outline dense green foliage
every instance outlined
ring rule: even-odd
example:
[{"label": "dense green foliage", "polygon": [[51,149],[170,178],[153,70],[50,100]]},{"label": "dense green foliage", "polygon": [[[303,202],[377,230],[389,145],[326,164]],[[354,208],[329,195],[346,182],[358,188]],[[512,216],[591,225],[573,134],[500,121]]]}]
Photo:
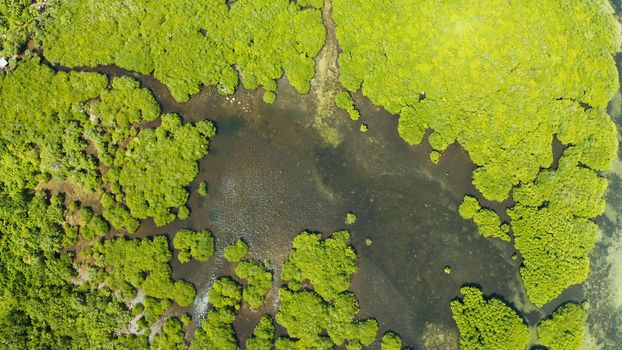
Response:
[{"label": "dense green foliage", "polygon": [[191,230],[184,229],[177,232],[173,240],[173,244],[174,248],[179,250],[178,260],[183,263],[190,261],[193,258],[202,262],[207,262],[212,256],[214,252],[214,240],[211,233],[207,230],[204,230],[196,232]]},{"label": "dense green foliage", "polygon": [[[169,208],[177,208],[180,217],[184,211],[188,193],[183,187],[189,184],[198,173],[196,161],[206,154],[210,137],[214,135],[215,129],[209,121],[183,125],[177,116],[165,115],[161,126],[155,129],[146,129],[137,134],[136,123],[153,120],[159,116],[159,106],[148,91],[139,87],[137,82],[128,78],[115,78],[109,88],[106,76],[90,73],[56,73],[34,59],[23,60],[14,71],[6,75],[0,86],[0,126],[4,131],[0,138],[2,172],[0,172],[0,181],[7,191],[34,187],[48,179],[66,180],[79,185],[87,192],[99,189],[103,182],[112,192],[112,196],[102,193],[103,216],[116,228],[126,227],[132,233],[138,226],[137,218],[154,217],[158,224],[169,223],[174,217]],[[86,235],[87,239],[104,234],[104,224],[100,217],[90,225]],[[113,168],[105,173],[102,181],[98,161]],[[97,156],[87,152],[89,140],[97,151]],[[131,138],[126,148],[119,146]],[[120,199],[126,199],[128,210]]]},{"label": "dense green foliage", "polygon": [[[432,0],[419,3],[407,0],[395,1],[384,0],[373,5],[361,0],[353,1],[336,0],[334,4],[334,18],[337,25],[337,36],[343,51],[339,58],[341,83],[352,92],[359,89],[374,102],[400,115],[400,133],[409,143],[418,144],[428,128],[434,129],[429,141],[434,149],[441,151],[456,140],[468,151],[473,161],[479,166],[474,175],[474,183],[487,199],[504,200],[513,186],[535,179],[540,167],[548,167],[552,161],[551,142],[553,134],[569,128],[581,127],[580,119],[597,122],[584,128],[583,134],[594,141],[608,140],[604,143],[594,142],[589,143],[601,151],[602,162],[593,165],[595,169],[608,168],[608,163],[615,155],[608,142],[613,136],[609,119],[600,117],[618,85],[616,70],[612,55],[618,50],[620,39],[610,6],[603,0],[550,0],[524,4],[493,0],[475,2],[455,1],[438,5]],[[594,111],[585,112],[578,102],[588,103]],[[403,22],[403,13],[409,13],[409,21]],[[598,135],[604,125],[608,133]]]},{"label": "dense green foliage", "polygon": [[3,131],[0,137],[0,162],[3,170],[0,174],[0,182],[4,187],[4,191],[18,191],[25,188],[33,188],[38,184],[51,178],[67,179],[91,191],[102,182],[97,170],[96,159],[85,152],[84,129],[89,127],[88,118],[83,109],[83,102],[96,97],[106,88],[107,80],[104,76],[92,73],[54,73],[50,68],[42,66],[36,58],[21,62],[15,70],[0,80],[0,127]]},{"label": "dense green foliage", "polygon": [[402,348],[402,341],[401,337],[397,334],[389,331],[385,333],[382,337],[381,344],[381,350],[401,350]]},{"label": "dense green foliage", "polygon": [[232,3],[229,10],[225,1],[213,0],[162,2],[143,0],[130,2],[113,0],[90,0],[81,2],[67,1],[55,2],[49,11],[50,17],[45,26],[43,41],[47,56],[50,60],[69,66],[95,66],[99,64],[112,64],[144,74],[151,74],[169,87],[177,101],[186,101],[190,95],[198,92],[200,85],[218,85],[220,93],[232,93],[238,84],[238,74],[232,65],[240,67],[242,82],[246,88],[255,88],[261,85],[266,89],[266,99],[268,103],[275,97],[276,81],[285,72],[290,83],[300,92],[307,92],[314,73],[314,58],[324,43],[325,30],[322,24],[320,11],[313,9],[302,9],[298,3],[285,0],[239,0]]},{"label": "dense green foliage", "polygon": [[227,277],[221,277],[215,281],[208,293],[208,301],[216,308],[220,308],[231,307],[237,309],[242,298],[242,287],[238,283]]},{"label": "dense green foliage", "polygon": [[582,348],[585,324],[588,316],[586,304],[580,305],[569,303],[561,306],[554,312],[551,318],[541,321],[537,328],[539,339],[539,343],[545,346],[550,350],[578,350]]},{"label": "dense green foliage", "polygon": [[191,350],[209,350],[213,349],[224,350],[238,350],[239,348],[234,329],[232,324],[235,319],[235,315],[233,311],[227,308],[221,309],[214,309],[209,312],[206,318],[201,324],[200,328],[196,330],[194,338],[191,345]]},{"label": "dense green foliage", "polygon": [[[349,350],[358,349],[371,344],[375,341],[379,326],[375,319],[359,321],[356,316],[359,312],[359,304],[354,294],[346,291],[350,284],[350,274],[356,270],[356,255],[348,243],[350,234],[346,231],[339,231],[321,242],[321,235],[303,232],[294,238],[293,249],[283,268],[282,280],[289,283],[279,291],[279,307],[276,317],[277,322],[287,329],[287,337],[280,337],[275,344],[276,349],[330,349],[336,346],[344,345]],[[309,280],[316,290],[299,290],[301,281]],[[325,293],[320,294],[318,287]]]},{"label": "dense green foliage", "polygon": [[[64,211],[61,197],[49,197],[34,189],[52,180],[61,185],[78,186],[88,196],[103,185],[97,158],[112,140],[110,130],[99,122],[100,117],[90,113],[112,110],[121,114],[123,109],[109,109],[115,105],[129,103],[110,96],[124,84],[118,83],[109,88],[106,76],[90,73],[73,73],[54,72],[34,58],[22,60],[12,72],[0,75],[0,125],[3,131],[0,140],[1,155],[0,194],[3,217],[0,229],[3,251],[0,278],[3,298],[0,319],[4,344],[10,348],[98,348],[146,346],[146,338],[118,334],[129,326],[130,312],[123,305],[135,296],[138,288],[155,297],[175,299],[180,305],[188,305],[194,297],[194,287],[184,282],[170,280],[169,253],[167,240],[147,240],[143,247],[135,241],[122,240],[96,244],[95,248],[81,252],[79,261],[74,261],[72,245],[76,242],[78,230],[68,222],[77,222],[83,237],[88,240],[101,237],[109,231],[107,219],[116,227],[127,227],[130,232],[137,228],[139,222],[129,216],[127,209],[108,194],[102,194],[103,216],[74,204]],[[131,85],[125,91],[133,91],[132,98],[137,98],[137,85],[128,79],[124,86]],[[157,318],[159,311],[150,307],[145,309],[145,318]],[[89,151],[87,141],[91,141],[97,151],[97,157]],[[167,309],[171,303],[164,300],[157,304]],[[116,130],[122,126],[114,124],[109,127]]]},{"label": "dense green foliage", "polygon": [[239,263],[235,270],[236,275],[241,279],[246,281],[246,285],[243,289],[243,300],[254,310],[258,310],[263,304],[265,299],[265,295],[272,286],[273,278],[272,272],[268,271],[264,265],[261,262],[252,260],[246,260]]},{"label": "dense green foliage", "polygon": [[152,239],[130,240],[123,238],[107,240],[102,243],[97,243],[93,248],[93,256],[96,260],[98,266],[105,268],[107,272],[103,277],[105,283],[113,289],[122,289],[129,285],[133,287],[142,289],[146,295],[154,297],[174,300],[181,306],[188,306],[194,301],[195,289],[191,284],[183,281],[172,281],[170,277],[171,271],[169,262],[173,256],[168,247],[168,241],[166,236],[157,236]]},{"label": "dense green foliage", "polygon": [[246,340],[245,344],[247,350],[271,350],[275,333],[275,328],[272,317],[268,315],[266,315],[261,318],[259,322],[256,326],[253,331],[253,335]]},{"label": "dense green foliage", "polygon": [[155,335],[150,344],[150,348],[156,350],[184,350],[189,348],[185,341],[184,337],[184,333],[182,329],[182,324],[180,320],[176,318],[170,318],[164,322],[161,332]]},{"label": "dense green foliage", "polygon": [[474,287],[463,287],[460,291],[464,298],[452,301],[451,306],[453,317],[460,331],[460,350],[501,350],[505,349],[510,350],[525,349],[531,340],[528,328],[524,321],[515,311],[500,300],[493,298],[485,300],[480,290]]},{"label": "dense green foliage", "polygon": [[102,92],[98,100],[90,105],[91,116],[97,118],[101,125],[109,131],[110,135],[99,135],[93,130],[91,139],[98,151],[98,157],[105,166],[112,166],[115,153],[119,144],[131,136],[136,136],[138,123],[152,121],[160,117],[160,107],[148,90],[141,89],[138,82],[128,77],[120,77],[113,80],[110,89]]},{"label": "dense green foliage", "polygon": [[508,233],[509,227],[507,224],[502,224],[500,218],[493,210],[482,208],[476,198],[469,196],[465,196],[463,201],[459,208],[459,213],[463,219],[472,219],[476,224],[481,235],[485,237],[492,237],[499,238],[506,241],[510,241],[510,237]]},{"label": "dense green foliage", "polygon": [[518,204],[507,212],[511,217],[515,240],[515,246],[524,258],[523,266],[520,272],[530,299],[536,306],[541,306],[557,296],[570,285],[581,283],[587,278],[589,271],[589,254],[594,247],[599,233],[599,228],[590,218],[603,213],[605,204],[602,198],[608,182],[580,164],[580,154],[574,146],[563,151],[557,170],[548,170],[541,173],[534,183],[525,184],[514,191],[514,196]]},{"label": "dense green foliage", "polygon": [[354,106],[354,102],[349,92],[347,91],[339,91],[335,96],[335,102],[338,107],[347,111],[351,119],[355,121],[360,118],[360,113],[356,110]]},{"label": "dense green foliage", "polygon": [[[400,116],[398,130],[402,138],[410,144],[419,144],[430,128],[429,142],[435,152],[441,152],[454,142],[460,143],[477,166],[473,175],[473,183],[486,200],[504,201],[513,189],[523,193],[514,197],[517,207],[510,210],[517,248],[525,259],[521,274],[532,302],[540,307],[557,296],[570,285],[583,282],[587,275],[589,252],[593,246],[594,227],[590,220],[601,213],[600,196],[606,181],[598,178],[596,172],[608,169],[616,155],[617,144],[615,127],[606,111],[607,104],[619,85],[613,56],[621,46],[620,34],[609,4],[604,0],[550,0],[526,3],[497,0],[437,2],[433,0],[418,2],[406,0],[376,2],[335,0],[333,14],[337,27],[337,37],[343,51],[339,56],[340,82],[351,91],[360,90],[375,103]],[[510,240],[504,228],[499,229],[499,219],[493,212],[477,209],[473,216],[483,235]],[[574,149],[568,170],[539,172],[553,165],[553,134],[563,144]],[[531,187],[546,178],[547,186],[536,186],[542,193],[534,194]],[[551,199],[558,203],[550,203],[540,198]]]},{"label": "dense green foliage", "polygon": [[128,143],[127,147],[124,151],[120,151],[115,160],[115,168],[107,173],[106,179],[114,185],[118,183],[125,196],[125,200],[132,216],[142,219],[153,216],[156,225],[161,226],[172,222],[176,216],[171,212],[171,208],[177,208],[178,216],[182,216],[189,194],[185,187],[198,175],[198,166],[197,161],[208,153],[209,138],[215,134],[215,129],[212,123],[208,121],[202,121],[195,124],[183,124],[180,118],[175,115],[170,114],[162,116],[162,124],[155,129],[144,129]]},{"label": "dense green foliage", "polygon": [[62,252],[61,245],[65,234],[62,202],[59,197],[49,197],[42,193],[30,194],[18,193],[11,197],[0,191],[0,247],[4,253],[0,255],[0,337],[0,346],[12,349],[63,348],[105,348],[129,343],[131,336],[118,336],[116,331],[127,327],[131,315],[124,308],[119,296],[85,282],[71,283],[71,281],[80,281],[72,266],[73,258],[71,252]]},{"label": "dense green foliage", "polygon": [[41,9],[44,6],[45,0],[0,0],[0,57],[12,56],[17,54],[30,36],[36,31]]},{"label": "dense green foliage", "polygon": [[307,278],[317,292],[324,300],[331,301],[340,293],[347,290],[350,284],[350,275],[357,270],[356,255],[352,247],[347,244],[351,236],[348,231],[339,231],[323,241],[320,234],[304,232],[295,237],[293,243],[293,249],[288,259],[283,266],[281,278],[288,283],[289,288],[293,290],[299,290]]},{"label": "dense green foliage", "polygon": [[242,260],[246,256],[248,252],[248,245],[244,241],[240,239],[233,243],[228,245],[224,249],[224,258],[230,262],[238,262]]}]

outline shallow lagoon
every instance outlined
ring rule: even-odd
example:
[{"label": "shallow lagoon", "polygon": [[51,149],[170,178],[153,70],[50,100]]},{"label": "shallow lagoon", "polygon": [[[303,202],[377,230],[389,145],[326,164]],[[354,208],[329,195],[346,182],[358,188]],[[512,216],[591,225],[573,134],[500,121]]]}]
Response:
[{"label": "shallow lagoon", "polygon": [[[402,334],[405,344],[423,349],[457,349],[458,334],[448,306],[463,284],[478,284],[486,294],[500,297],[522,312],[531,326],[566,300],[580,301],[587,297],[591,305],[586,349],[615,349],[622,341],[622,223],[618,215],[622,210],[622,161],[607,175],[611,180],[606,214],[597,220],[603,230],[603,237],[592,254],[592,272],[586,285],[572,287],[539,312],[527,300],[518,273],[519,262],[511,259],[514,252],[511,245],[479,236],[473,223],[460,219],[456,210],[464,195],[476,193],[470,181],[473,165],[461,147],[453,145],[444,153],[438,165],[428,159],[430,148],[427,143],[412,148],[400,139],[396,130],[397,119],[360,96],[354,96],[363,122],[369,125],[369,133],[358,132],[359,124],[350,120],[344,111],[329,109],[316,91],[325,87],[315,81],[310,95],[299,95],[284,79],[279,83],[278,98],[274,105],[263,104],[260,91],[241,90],[229,97],[220,96],[212,89],[206,89],[184,104],[175,103],[166,88],[152,78],[132,74],[151,90],[162,105],[163,111],[182,114],[187,122],[208,118],[217,124],[218,134],[211,144],[210,153],[200,162],[200,174],[191,186],[190,218],[158,229],[149,219],[143,223],[136,236],[141,237],[164,233],[172,234],[181,228],[208,229],[215,234],[217,254],[209,263],[191,262],[183,265],[173,260],[174,277],[192,281],[200,292],[196,302],[186,310],[194,316],[193,324],[206,313],[206,293],[216,277],[234,272],[222,259],[222,247],[240,237],[250,243],[250,257],[270,260],[278,278],[280,264],[287,258],[293,237],[302,230],[318,231],[327,234],[345,228],[344,217],[349,210],[358,214],[358,221],[350,229],[359,260],[359,269],[352,278],[352,288],[361,303],[361,317],[376,317],[382,331],[390,329]],[[242,344],[262,314],[275,312],[276,285],[264,309],[257,313],[242,309],[235,323]],[[622,102],[621,98],[612,102],[610,111],[619,126],[622,121]],[[203,199],[195,192],[200,180],[208,183],[209,196]],[[113,67],[101,67],[98,71],[113,75],[127,74]],[[501,213],[510,202],[491,206]],[[451,275],[443,272],[444,266],[452,266]],[[372,239],[373,245],[366,246],[365,239]]]}]

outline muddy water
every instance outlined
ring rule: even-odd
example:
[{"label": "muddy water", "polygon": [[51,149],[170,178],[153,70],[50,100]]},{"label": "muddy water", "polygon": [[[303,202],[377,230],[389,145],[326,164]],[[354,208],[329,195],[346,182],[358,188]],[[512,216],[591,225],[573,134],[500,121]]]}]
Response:
[{"label": "muddy water", "polygon": [[[436,166],[428,160],[429,144],[410,147],[397,136],[396,117],[356,95],[357,106],[370,130],[364,134],[358,131],[358,124],[349,120],[345,113],[327,107],[320,94],[299,95],[284,80],[280,82],[277,103],[268,106],[261,101],[261,91],[242,91],[225,98],[208,88],[184,104],[175,103],[166,88],[152,78],[135,75],[160,101],[164,111],[182,114],[186,121],[213,120],[219,129],[209,153],[200,163],[200,174],[190,187],[190,218],[158,229],[151,221],[144,222],[136,236],[141,237],[159,234],[172,234],[181,228],[210,229],[216,237],[216,256],[208,263],[173,263],[173,276],[193,282],[199,291],[196,303],[186,310],[193,315],[193,326],[206,312],[206,292],[217,277],[232,274],[232,267],[222,259],[222,247],[241,237],[250,244],[252,258],[270,260],[278,279],[279,267],[288,255],[293,237],[303,229],[327,233],[346,228],[343,221],[346,212],[354,211],[359,219],[350,229],[359,260],[359,270],[353,276],[351,288],[359,298],[362,317],[376,317],[383,331],[390,329],[401,334],[406,344],[420,349],[457,349],[457,331],[448,305],[465,283],[481,286],[485,294],[500,297],[523,313],[532,327],[564,301],[589,299],[591,306],[585,349],[620,349],[622,342],[622,219],[622,161],[618,162],[615,171],[608,175],[612,183],[608,196],[608,214],[598,219],[604,233],[592,256],[592,272],[585,286],[573,286],[539,312],[528,302],[518,274],[519,261],[510,259],[514,252],[510,245],[478,236],[474,225],[458,217],[457,208],[465,194],[476,194],[471,183],[472,164],[459,145],[450,146]],[[276,285],[264,309],[257,313],[242,308],[235,323],[242,344],[262,314],[275,312]],[[622,119],[622,97],[610,107],[620,126]],[[200,180],[208,183],[209,197],[201,198],[195,192]],[[100,71],[115,75],[127,73],[111,67],[102,67]],[[444,266],[452,267],[451,275],[443,272]],[[366,238],[374,242],[368,248]],[[506,204],[494,208],[501,211]]]},{"label": "muddy water", "polygon": [[[151,89],[161,103],[164,111],[182,113],[187,122],[208,118],[216,123],[219,133],[210,146],[210,154],[201,161],[199,178],[191,185],[190,214],[188,219],[158,229],[149,221],[143,224],[136,236],[171,234],[181,228],[210,229],[216,237],[216,256],[208,263],[191,262],[183,265],[173,260],[174,277],[189,280],[196,285],[200,295],[189,312],[198,320],[206,311],[205,294],[216,277],[231,273],[231,267],[223,261],[221,247],[241,237],[250,244],[250,257],[270,260],[278,277],[280,264],[286,259],[294,236],[303,229],[327,233],[346,228],[343,221],[347,211],[354,211],[360,219],[351,227],[352,241],[358,253],[360,269],[353,277],[352,288],[360,300],[362,317],[375,317],[380,323],[382,331],[390,329],[399,332],[407,344],[420,348],[447,349],[457,348],[457,330],[451,318],[449,302],[458,295],[460,287],[467,283],[480,285],[487,294],[499,294],[513,304],[523,306],[526,301],[517,271],[518,263],[510,259],[514,251],[505,243],[485,239],[477,234],[474,225],[461,219],[456,212],[464,193],[474,194],[470,175],[474,166],[460,147],[454,145],[447,150],[437,166],[428,160],[429,144],[410,148],[396,133],[396,118],[358,96],[357,105],[370,129],[368,133],[359,132],[357,123],[349,121],[344,112],[332,111],[330,117],[346,122],[333,124],[342,139],[338,145],[328,143],[316,125],[316,96],[298,94],[284,81],[280,82],[279,97],[274,106],[261,103],[261,91],[240,91],[231,97],[223,97],[208,89],[199,94],[186,104],[175,103],[166,89],[150,78],[141,78],[143,84]],[[242,310],[236,325],[241,341],[247,337],[261,314]],[[208,183],[209,197],[200,199],[195,190],[200,180]],[[272,297],[263,312],[274,313],[276,301]],[[452,266],[451,275],[443,272],[446,265]],[[366,246],[365,239],[372,239],[373,245]]]}]

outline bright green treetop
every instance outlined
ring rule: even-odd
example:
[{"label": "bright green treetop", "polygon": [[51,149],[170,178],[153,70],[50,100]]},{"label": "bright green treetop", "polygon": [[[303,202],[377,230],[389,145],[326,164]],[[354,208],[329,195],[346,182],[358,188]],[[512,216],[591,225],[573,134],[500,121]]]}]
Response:
[{"label": "bright green treetop", "polygon": [[[200,85],[217,86],[221,93],[233,93],[238,84],[238,74],[232,65],[240,67],[242,82],[246,88],[255,88],[261,85],[265,88],[268,102],[275,97],[276,81],[285,72],[290,83],[300,92],[307,92],[315,70],[314,58],[324,43],[325,34],[320,11],[312,8],[302,9],[298,3],[285,0],[239,0],[231,3],[230,10],[225,1],[213,0],[161,2],[145,0],[133,1],[131,6],[117,0],[89,0],[78,2],[64,1],[54,2],[49,12],[51,16],[45,23],[42,36],[47,58],[68,66],[95,66],[99,64],[114,64],[123,68],[145,74],[152,74],[160,81],[168,86],[177,101],[187,101],[189,96],[198,92]],[[313,0],[313,5],[318,5],[318,0]]]},{"label": "bright green treetop", "polygon": [[272,272],[266,269],[266,268],[261,262],[253,260],[246,260],[241,262],[236,266],[235,271],[236,275],[247,282],[243,290],[243,299],[253,310],[257,310],[263,305],[266,294],[272,286],[273,278]]},{"label": "bright green treetop", "polygon": [[276,331],[272,317],[268,315],[264,315],[260,320],[258,324],[254,328],[252,336],[246,340],[245,345],[247,350],[271,350],[273,345],[273,341]]},{"label": "bright green treetop", "polygon": [[[516,247],[526,259],[521,274],[531,300],[539,307],[554,298],[570,285],[583,282],[587,276],[588,262],[587,255],[593,246],[594,229],[590,220],[603,211],[600,199],[606,181],[598,178],[596,171],[607,170],[616,156],[617,132],[605,109],[619,85],[613,56],[621,46],[620,33],[610,5],[606,0],[553,0],[522,2],[499,0],[438,2],[433,0],[415,1],[407,0],[368,2],[361,0],[335,0],[333,14],[337,28],[337,37],[343,51],[339,56],[340,82],[351,91],[360,90],[375,103],[400,116],[397,131],[409,144],[419,144],[430,129],[429,143],[435,151],[442,151],[456,141],[463,147],[477,166],[473,175],[473,183],[486,200],[503,201],[518,186],[539,194],[531,199],[532,193],[515,194],[516,206],[511,212],[511,227],[516,237]],[[499,221],[494,213],[463,208],[479,224],[481,234],[508,240],[506,227],[498,227]],[[561,143],[574,149],[572,170],[539,172],[553,165],[552,141],[555,134]],[[542,239],[546,235],[555,235],[555,245],[561,248],[561,263],[554,259],[552,251]],[[536,181],[538,190],[530,189]],[[537,208],[533,202],[545,204]]]},{"label": "bright green treetop", "polygon": [[452,301],[451,306],[453,317],[460,331],[460,350],[510,350],[525,349],[530,341],[530,334],[527,326],[522,318],[511,308],[498,299],[492,298],[487,300],[483,298],[482,292],[474,287],[463,287],[460,291],[464,298]]},{"label": "bright green treetop", "polygon": [[586,304],[580,305],[572,303],[568,303],[561,306],[554,312],[551,318],[541,321],[537,328],[539,339],[539,343],[543,345],[550,350],[580,350],[583,343],[585,323],[588,315]]},{"label": "bright green treetop", "polygon": [[289,287],[294,290],[300,289],[304,280],[308,279],[318,293],[327,301],[331,301],[340,293],[348,289],[350,284],[350,275],[357,270],[356,253],[348,243],[350,235],[347,231],[339,231],[324,240],[317,234],[304,232],[295,237],[293,243],[293,250],[283,266],[282,279],[288,282]]},{"label": "bright green treetop", "polygon": [[227,307],[222,309],[215,309],[208,312],[206,319],[202,322],[200,327],[196,331],[191,346],[191,350],[219,349],[217,350],[238,350],[239,348],[235,333],[233,326],[233,322],[235,319],[235,313]]},{"label": "bright green treetop", "polygon": [[240,261],[247,255],[248,251],[248,245],[244,241],[240,239],[233,243],[228,245],[224,249],[224,256],[227,261],[236,263]]},{"label": "bright green treetop", "polygon": [[41,10],[45,5],[45,0],[0,0],[0,57],[12,56],[18,54],[21,48],[26,42],[26,40],[36,32],[37,26],[37,22],[40,17]]},{"label": "bright green treetop", "polygon": [[208,153],[209,140],[215,133],[215,129],[212,123],[206,120],[191,124],[182,124],[181,118],[176,115],[169,114],[162,116],[162,124],[155,129],[144,129],[134,138],[129,143],[124,153],[115,160],[115,169],[107,178],[112,182],[116,182],[115,173],[118,173],[118,181],[123,191],[127,205],[133,216],[143,219],[149,217],[153,217],[156,225],[161,226],[171,222],[176,218],[170,209],[184,207],[189,195],[186,187],[198,174],[198,161]]},{"label": "bright green treetop", "polygon": [[136,288],[141,288],[146,295],[158,298],[165,298],[175,300],[182,308],[189,305],[194,301],[195,290],[192,284],[182,281],[172,281],[170,276],[171,270],[169,263],[172,255],[168,247],[168,241],[166,236],[157,236],[151,239],[131,240],[120,238],[99,243],[94,248],[94,256],[102,267],[108,271],[104,282],[113,289],[122,289],[128,284]]},{"label": "bright green treetop", "polygon": [[401,350],[402,348],[402,341],[401,337],[397,334],[393,332],[390,331],[385,333],[382,337],[381,344],[381,350]]},{"label": "bright green treetop", "polygon": [[180,320],[176,318],[167,319],[162,326],[160,333],[155,334],[151,343],[151,348],[165,350],[163,349],[180,350],[184,350],[188,349],[188,345],[186,343],[184,338],[185,334],[182,329],[182,324]]},{"label": "bright green treetop", "polygon": [[177,232],[173,240],[173,246],[180,251],[178,258],[180,262],[184,263],[189,261],[193,258],[202,262],[207,262],[212,256],[214,252],[214,240],[211,233],[207,230],[204,230],[196,232],[191,230],[184,229]]},{"label": "bright green treetop", "polygon": [[227,277],[221,277],[215,281],[208,293],[208,297],[209,303],[213,305],[216,308],[232,307],[237,309],[242,298],[242,287],[238,283]]}]

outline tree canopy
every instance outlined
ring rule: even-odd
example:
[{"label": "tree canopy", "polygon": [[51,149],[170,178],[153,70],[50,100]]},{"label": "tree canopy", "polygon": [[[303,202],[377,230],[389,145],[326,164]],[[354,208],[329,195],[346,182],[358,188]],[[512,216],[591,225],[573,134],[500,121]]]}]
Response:
[{"label": "tree canopy", "polygon": [[[556,297],[567,287],[585,280],[594,231],[590,220],[602,212],[601,190],[606,182],[596,172],[608,169],[616,155],[618,134],[605,108],[619,86],[613,55],[619,50],[621,39],[611,6],[604,0],[550,0],[534,2],[511,2],[500,0],[439,2],[432,0],[417,2],[406,0],[376,2],[335,0],[333,13],[338,41],[343,50],[339,55],[340,80],[344,87],[353,92],[359,90],[374,103],[399,116],[398,133],[409,144],[419,144],[428,131],[433,161],[451,144],[457,142],[465,149],[477,167],[473,174],[473,184],[486,200],[501,201],[507,199],[511,191],[523,188],[556,174],[555,179],[548,179],[546,186],[539,186],[540,195],[555,200],[536,208],[522,201],[531,194],[518,194],[510,225],[517,238],[516,246],[525,258],[525,267],[520,271],[532,302],[539,307]],[[487,210],[477,210],[473,217],[483,235],[510,240],[495,214]],[[553,135],[565,146],[573,148],[572,171],[540,171],[553,166]],[[562,264],[557,264],[545,257],[546,245],[536,240],[525,241],[526,235],[542,237],[545,224],[563,250]],[[573,244],[579,247],[573,254],[566,249]],[[570,276],[555,283],[558,276]]]},{"label": "tree canopy", "polygon": [[481,291],[474,287],[463,287],[460,291],[464,298],[451,301],[451,312],[460,332],[460,350],[476,350],[508,350],[525,349],[530,341],[530,334],[527,326],[522,318],[511,308],[496,298],[484,299]]},{"label": "tree canopy", "polygon": [[178,260],[183,263],[190,261],[193,258],[202,262],[207,262],[212,256],[214,252],[214,239],[211,233],[207,230],[203,230],[196,232],[188,229],[184,229],[177,232],[173,240],[173,244],[174,248],[179,250]]},{"label": "tree canopy", "polygon": [[348,231],[340,231],[333,234],[328,238],[322,241],[321,234],[303,232],[294,238],[293,249],[288,259],[283,266],[282,279],[287,282],[290,289],[299,290],[306,278],[312,284],[316,292],[326,300],[331,301],[340,293],[347,290],[350,284],[350,275],[357,270],[356,255],[349,243],[350,235]]},{"label": "tree canopy", "polygon": [[553,313],[551,317],[540,322],[537,329],[540,344],[545,346],[548,350],[577,350],[581,349],[583,344],[585,323],[588,315],[587,310],[587,304],[580,304],[568,303],[561,306]]},{"label": "tree canopy", "polygon": [[[275,344],[275,349],[330,349],[336,346],[345,345],[348,350],[357,349],[370,345],[375,341],[378,331],[378,323],[375,319],[358,320],[359,306],[358,301],[352,293],[347,291],[350,285],[350,274],[356,270],[356,255],[352,247],[348,245],[349,234],[346,230],[334,233],[323,241],[320,235],[303,232],[294,238],[293,249],[283,268],[282,279],[288,282],[286,287],[282,287],[279,292],[279,307],[276,317],[277,322],[287,329],[287,337],[280,337]],[[308,280],[313,284],[314,290],[305,289],[301,290],[300,282]]]},{"label": "tree canopy", "polygon": [[238,85],[238,74],[233,66],[239,67],[244,88],[264,87],[268,101],[274,97],[276,82],[285,72],[290,83],[300,92],[307,92],[315,70],[314,58],[324,44],[325,32],[319,9],[300,7],[306,5],[305,1],[300,4],[286,0],[239,0],[231,3],[230,10],[225,1],[217,0],[158,2],[143,0],[130,2],[113,0],[90,0],[80,2],[64,1],[54,2],[48,11],[50,15],[45,22],[42,39],[46,54],[49,59],[67,66],[93,66],[111,64],[144,74],[152,74],[169,88],[177,101],[186,101],[199,90],[201,85],[218,86],[220,92],[226,94],[233,93]]}]

